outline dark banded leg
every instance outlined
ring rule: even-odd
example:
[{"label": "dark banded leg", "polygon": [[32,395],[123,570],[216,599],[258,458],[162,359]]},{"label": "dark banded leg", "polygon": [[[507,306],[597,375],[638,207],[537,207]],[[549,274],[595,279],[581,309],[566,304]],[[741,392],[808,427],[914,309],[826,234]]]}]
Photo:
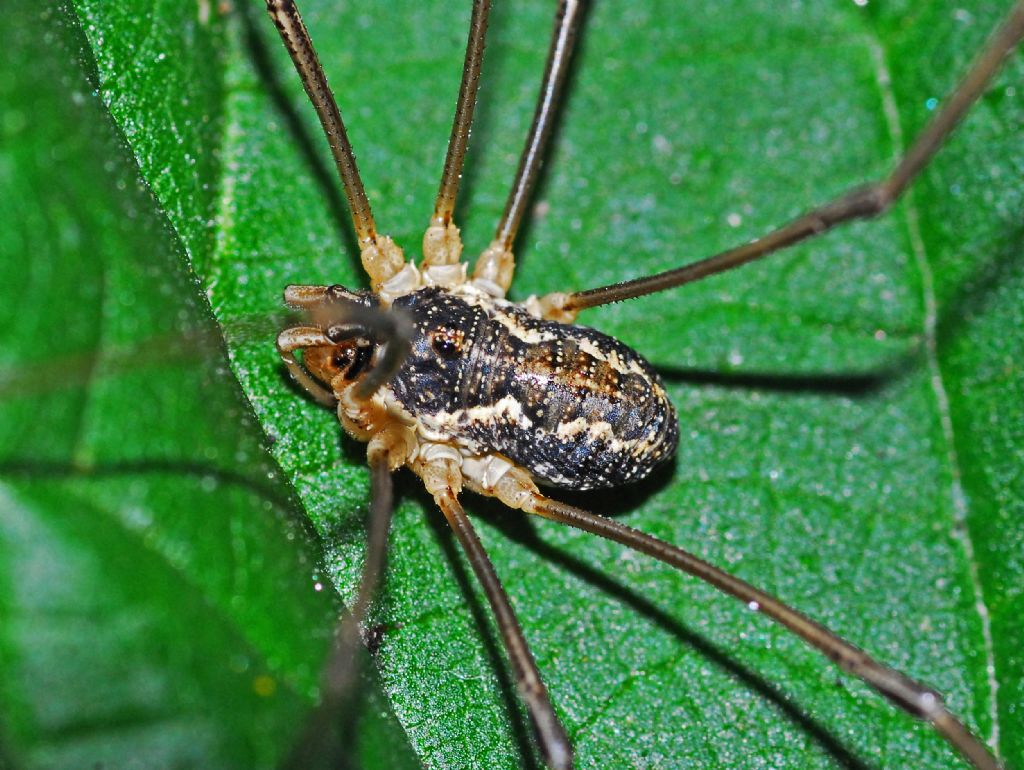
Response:
[{"label": "dark banded leg", "polygon": [[465,513],[454,494],[449,493],[437,496],[437,501],[467,556],[490,604],[511,663],[519,692],[527,708],[545,763],[555,770],[567,769],[572,767],[572,751],[567,737],[555,714],[547,692],[512,607],[489,558]]},{"label": "dark banded leg", "polygon": [[328,142],[344,187],[359,244],[376,239],[376,227],[359,173],[354,155],[341,114],[300,14],[293,0],[267,0],[267,8],[291,57],[306,92],[316,111]]},{"label": "dark banded leg", "polygon": [[555,714],[549,697],[514,611],[490,560],[458,499],[462,484],[461,472],[453,460],[441,459],[426,462],[422,459],[413,463],[412,468],[417,473],[445,516],[477,577],[494,614],[498,629],[510,661],[520,696],[526,706],[545,764],[554,770],[569,770],[572,766],[572,749],[564,730]]},{"label": "dark banded leg", "polygon": [[458,228],[451,222],[457,198],[470,135],[479,86],[491,1],[487,0],[474,0],[462,77],[456,108],[441,180],[430,225],[424,234],[423,245],[423,266],[457,264],[461,258],[462,244]]},{"label": "dark banded leg", "polygon": [[375,223],[341,114],[300,14],[293,0],[267,0],[267,7],[302,81],[305,90],[316,111],[336,164],[350,209],[364,267],[369,275],[375,290],[404,266],[405,261],[400,249],[388,237],[378,235]]},{"label": "dark banded leg", "polygon": [[536,492],[529,493],[522,487],[514,503],[528,512],[587,531],[653,557],[664,563],[701,580],[745,603],[750,609],[763,613],[800,637],[847,672],[861,679],[895,705],[912,716],[928,722],[965,758],[978,770],[1000,770],[1000,765],[984,745],[948,710],[937,692],[882,664],[863,651],[774,597],[727,573],[682,549],[615,521],[548,498]]},{"label": "dark banded leg", "polygon": [[493,241],[483,253],[475,266],[474,277],[494,284],[504,292],[510,285],[514,269],[513,244],[536,183],[549,139],[551,135],[583,14],[583,0],[560,0],[556,13],[550,46],[540,91],[528,137],[521,155],[517,173],[508,197],[503,215],[496,229]]},{"label": "dark banded leg", "polygon": [[491,4],[490,0],[474,0],[461,83],[441,181],[435,203],[433,219],[435,223],[447,225],[451,220],[461,180],[462,170],[470,136],[480,80],[488,22]]},{"label": "dark banded leg", "polygon": [[841,224],[852,220],[875,217],[887,211],[933,157],[973,104],[983,93],[1005,58],[1024,37],[1024,3],[1018,2],[993,36],[974,65],[929,124],[898,163],[894,171],[882,181],[856,188],[828,203],[812,210],[774,231],[751,242],[688,265],[651,276],[570,294],[551,293],[540,300],[547,317],[570,321],[579,310],[642,296],[680,286],[745,264],[826,232]]},{"label": "dark banded leg", "polygon": [[291,770],[346,767],[345,758],[351,754],[359,711],[360,689],[358,685],[360,630],[370,605],[377,593],[385,568],[389,533],[393,511],[393,490],[390,460],[385,441],[373,442],[367,450],[371,476],[371,490],[366,557],[357,596],[350,610],[339,622],[332,647],[321,675],[321,700],[282,767]]}]

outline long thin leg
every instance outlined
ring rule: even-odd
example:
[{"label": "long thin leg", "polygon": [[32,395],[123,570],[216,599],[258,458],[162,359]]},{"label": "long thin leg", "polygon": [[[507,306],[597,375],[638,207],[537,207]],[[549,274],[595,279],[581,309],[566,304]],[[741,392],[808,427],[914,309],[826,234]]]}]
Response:
[{"label": "long thin leg", "polygon": [[556,13],[554,27],[540,92],[529,134],[521,156],[515,180],[508,197],[503,215],[496,229],[493,242],[481,256],[474,270],[475,277],[492,281],[506,291],[510,283],[514,266],[512,247],[538,176],[546,147],[552,131],[583,14],[582,0],[560,0]]},{"label": "long thin leg", "polygon": [[374,242],[377,234],[374,221],[341,114],[300,14],[293,0],[267,0],[267,8],[278,30],[320,120],[345,190],[359,244]]},{"label": "long thin leg", "polygon": [[372,444],[367,453],[371,475],[371,497],[367,538],[367,549],[361,581],[357,595],[349,613],[342,622],[334,655],[325,672],[328,692],[344,695],[352,691],[356,668],[354,664],[356,647],[359,641],[359,628],[365,618],[370,604],[376,596],[385,568],[389,533],[393,514],[393,488],[387,452]]},{"label": "long thin leg", "polygon": [[541,305],[549,316],[569,320],[579,310],[650,294],[702,279],[710,275],[732,269],[828,231],[838,225],[852,220],[878,216],[888,209],[932,158],[972,105],[981,95],[1005,58],[1024,36],[1024,3],[1017,3],[991,39],[975,64],[935,117],[920,135],[889,176],[882,181],[856,188],[828,203],[812,210],[767,235],[751,242],[688,265],[651,276],[570,294],[554,293],[542,298]]},{"label": "long thin leg", "polygon": [[305,90],[316,111],[336,164],[347,198],[361,252],[361,261],[370,278],[375,292],[405,266],[404,255],[389,237],[378,234],[341,114],[300,14],[293,0],[267,0],[267,7],[302,81]]},{"label": "long thin leg", "polygon": [[469,140],[480,79],[488,20],[491,4],[490,0],[474,0],[461,84],[441,181],[435,203],[433,221],[438,224],[446,225],[451,221],[461,180],[462,170]]},{"label": "long thin leg", "polygon": [[505,647],[512,665],[519,692],[527,708],[546,764],[555,770],[568,770],[572,765],[572,750],[567,737],[553,710],[546,688],[542,681],[520,625],[490,560],[453,490],[448,487],[434,492],[435,498],[461,545],[483,589],[494,614]]},{"label": "long thin leg", "polygon": [[808,642],[845,671],[860,678],[897,706],[917,718],[930,722],[943,737],[979,770],[999,770],[999,765],[986,748],[946,707],[937,692],[880,663],[863,651],[774,597],[723,571],[684,550],[615,521],[551,499],[536,492],[523,495],[515,502],[528,512],[598,535],[649,555],[675,568],[694,576],[745,603],[751,609],[765,614]]},{"label": "long thin leg", "polygon": [[461,260],[462,244],[458,229],[451,223],[462,175],[479,87],[491,0],[474,0],[461,83],[444,166],[432,218],[423,240],[424,266],[456,264]]},{"label": "long thin leg", "polygon": [[345,766],[344,758],[350,753],[353,731],[358,713],[358,688],[360,627],[378,590],[385,567],[389,532],[393,513],[393,490],[388,452],[379,442],[367,449],[371,475],[371,499],[368,525],[366,558],[356,598],[349,612],[339,622],[333,646],[323,670],[321,685],[321,701],[283,766],[288,770],[308,770],[312,768]]}]

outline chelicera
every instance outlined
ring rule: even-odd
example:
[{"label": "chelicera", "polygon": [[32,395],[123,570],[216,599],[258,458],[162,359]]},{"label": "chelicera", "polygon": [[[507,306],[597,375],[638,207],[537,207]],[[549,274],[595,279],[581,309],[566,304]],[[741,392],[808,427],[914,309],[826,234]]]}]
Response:
[{"label": "chelicera", "polygon": [[654,369],[635,351],[599,332],[572,324],[580,310],[672,288],[752,261],[851,220],[876,216],[887,210],[934,155],[1024,33],[1024,5],[1016,5],[969,74],[887,178],[852,191],[743,246],[665,273],[574,293],[554,293],[517,303],[504,299],[514,274],[513,244],[536,181],[581,20],[580,2],[559,2],[550,51],[533,122],[505,210],[492,241],[469,272],[453,215],[481,69],[490,2],[475,1],[458,105],[441,183],[419,263],[407,259],[397,243],[377,231],[338,109],[296,7],[290,0],[268,0],[268,7],[321,120],[344,185],[370,291],[357,291],[341,286],[288,286],[285,303],[308,314],[308,322],[282,331],[277,346],[291,375],[319,402],[335,408],[347,433],[368,445],[372,498],[368,554],[363,581],[351,615],[341,628],[336,670],[327,691],[342,695],[352,687],[351,667],[344,666],[382,568],[391,510],[390,472],[406,466],[416,474],[447,518],[490,603],[545,762],[555,769],[572,767],[572,750],[503,588],[459,500],[464,489],[497,499],[507,506],[583,529],[644,553],[703,580],[785,626],[903,710],[928,722],[978,769],[999,767],[986,748],[944,705],[939,694],[888,667],[780,601],[683,550],[624,525],[550,498],[541,487],[572,490],[614,487],[643,478],[675,452],[679,436],[675,412]]}]

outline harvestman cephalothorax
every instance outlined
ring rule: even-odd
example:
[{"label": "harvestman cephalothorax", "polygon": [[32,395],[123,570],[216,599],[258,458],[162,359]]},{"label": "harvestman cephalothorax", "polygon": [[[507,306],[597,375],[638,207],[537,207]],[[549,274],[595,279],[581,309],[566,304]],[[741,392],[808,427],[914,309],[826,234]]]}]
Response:
[{"label": "harvestman cephalothorax", "polygon": [[392,506],[390,473],[405,465],[418,475],[447,518],[491,605],[542,755],[552,768],[571,767],[573,750],[555,712],[511,606],[459,500],[463,489],[498,498],[501,503],[608,538],[698,577],[779,622],[907,712],[930,723],[976,768],[999,767],[984,745],[945,708],[939,694],[884,665],[776,599],[677,548],[614,521],[550,499],[534,482],[565,489],[608,488],[643,477],[673,453],[678,437],[674,413],[657,376],[642,359],[611,339],[570,325],[581,310],[669,289],[758,259],[851,220],[878,216],[888,210],[935,154],[1024,34],[1024,5],[1016,5],[959,86],[885,179],[854,189],[747,244],[680,268],[616,285],[532,298],[517,306],[504,300],[514,272],[513,245],[528,205],[554,121],[583,13],[580,2],[560,2],[536,114],[504,212],[491,242],[468,274],[453,216],[479,81],[490,2],[475,2],[459,103],[434,213],[423,239],[423,260],[414,265],[391,239],[378,232],[339,113],[298,11],[290,0],[268,0],[268,7],[322,122],[345,189],[370,293],[334,286],[289,286],[284,293],[289,306],[307,312],[309,321],[281,332],[277,346],[291,374],[317,401],[337,409],[346,431],[369,444],[372,487],[369,549],[362,584],[349,620],[343,626],[326,693],[343,696],[350,691],[352,646],[381,573]]}]

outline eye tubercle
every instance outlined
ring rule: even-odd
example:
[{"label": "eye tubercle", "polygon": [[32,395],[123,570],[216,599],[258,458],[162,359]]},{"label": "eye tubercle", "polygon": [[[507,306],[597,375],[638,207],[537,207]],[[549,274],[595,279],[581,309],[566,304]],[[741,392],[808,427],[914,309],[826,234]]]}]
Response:
[{"label": "eye tubercle", "polygon": [[452,359],[462,354],[464,345],[465,336],[462,330],[444,327],[432,331],[429,335],[432,349],[441,357],[445,359]]}]

